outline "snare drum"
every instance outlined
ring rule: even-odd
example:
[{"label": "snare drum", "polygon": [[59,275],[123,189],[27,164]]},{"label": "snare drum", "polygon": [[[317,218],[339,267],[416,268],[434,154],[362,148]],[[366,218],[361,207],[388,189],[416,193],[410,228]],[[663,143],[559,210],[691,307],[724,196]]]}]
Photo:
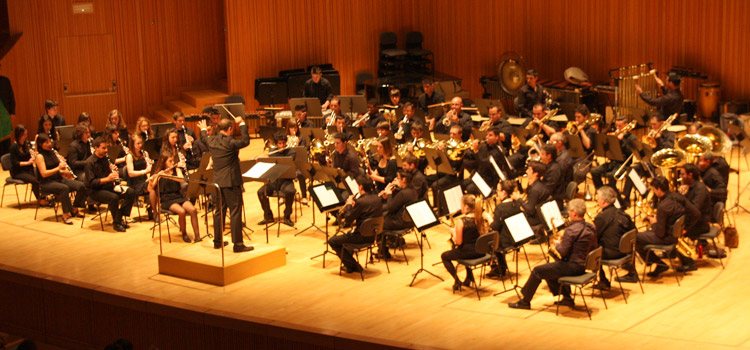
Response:
[{"label": "snare drum", "polygon": [[699,99],[698,99],[700,115],[705,118],[711,118],[716,114],[720,98],[721,83],[717,82],[707,82],[701,84],[699,88]]}]

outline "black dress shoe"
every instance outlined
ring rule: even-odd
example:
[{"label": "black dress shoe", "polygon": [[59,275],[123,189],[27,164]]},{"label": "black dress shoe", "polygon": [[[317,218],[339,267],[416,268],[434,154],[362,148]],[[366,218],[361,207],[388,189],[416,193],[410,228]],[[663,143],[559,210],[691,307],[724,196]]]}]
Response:
[{"label": "black dress shoe", "polygon": [[464,281],[463,281],[462,285],[467,287],[471,287],[473,282],[474,283],[476,282],[472,279],[468,279]]},{"label": "black dress shoe", "polygon": [[189,243],[191,243],[191,239],[189,237],[186,233],[182,233],[182,237],[184,241],[184,242]]},{"label": "black dress shoe", "polygon": [[648,277],[656,278],[657,277],[662,273],[670,269],[669,268],[667,265],[663,264],[657,264],[657,265],[654,270],[648,273],[647,274]]},{"label": "black dress shoe", "polygon": [[510,303],[507,305],[511,308],[518,309],[526,309],[526,310],[530,309],[530,303],[523,300],[519,300],[519,301],[514,303]]},{"label": "black dress shoe", "polygon": [[285,218],[280,222],[288,226],[293,227],[294,227],[294,223],[288,218]]},{"label": "black dress shoe", "polygon": [[609,282],[599,281],[594,287],[594,288],[602,290],[608,291],[611,289],[611,285]]},{"label": "black dress shoe", "polygon": [[126,232],[126,227],[120,224],[114,224],[114,230],[118,232]]},{"label": "black dress shoe", "polygon": [[571,308],[574,308],[575,304],[573,299],[569,297],[562,297],[564,298],[559,301],[555,301],[554,304],[556,305],[563,306],[567,306]]},{"label": "black dress shoe", "polygon": [[623,276],[617,276],[616,279],[618,282],[625,283],[634,283],[638,282],[638,276],[634,273],[629,273]]},{"label": "black dress shoe", "polygon": [[228,243],[227,241],[223,241],[223,243],[224,244],[216,242],[215,240],[213,244],[214,248],[215,249],[219,249],[223,247],[228,245]]},{"label": "black dress shoe", "polygon": [[275,222],[273,218],[266,218],[256,224],[258,225],[262,225],[271,224]]},{"label": "black dress shoe", "polygon": [[70,215],[73,217],[79,218],[83,218],[84,216],[84,214],[80,212],[82,211],[78,211]]},{"label": "black dress shoe", "polygon": [[235,253],[246,252],[254,250],[254,247],[252,246],[246,246],[243,244],[234,244],[233,249],[233,250]]},{"label": "black dress shoe", "polygon": [[676,270],[676,271],[681,272],[696,271],[698,267],[696,262],[691,262],[693,263],[677,267]]}]

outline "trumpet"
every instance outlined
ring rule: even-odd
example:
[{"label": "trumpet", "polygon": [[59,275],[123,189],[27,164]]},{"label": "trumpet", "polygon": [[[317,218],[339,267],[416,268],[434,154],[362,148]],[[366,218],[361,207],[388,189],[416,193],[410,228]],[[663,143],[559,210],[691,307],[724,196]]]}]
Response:
[{"label": "trumpet", "polygon": [[352,122],[352,127],[358,127],[362,126],[361,123],[367,122],[370,118],[370,113],[368,110],[368,112],[358,119],[353,123]]},{"label": "trumpet", "polygon": [[447,112],[444,117],[441,121],[442,123],[445,127],[449,127],[450,126],[452,121],[451,118],[451,117],[456,115],[456,114],[455,110],[451,110]]},{"label": "trumpet", "polygon": [[403,124],[408,122],[408,117],[406,116],[404,116],[398,130],[397,131],[394,135],[394,137],[398,140],[402,140],[404,136],[404,129]]}]

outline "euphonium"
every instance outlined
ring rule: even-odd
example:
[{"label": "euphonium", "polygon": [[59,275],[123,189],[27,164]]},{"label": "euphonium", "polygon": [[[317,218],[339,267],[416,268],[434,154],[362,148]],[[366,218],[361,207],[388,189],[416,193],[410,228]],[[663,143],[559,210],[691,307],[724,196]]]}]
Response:
[{"label": "euphonium", "polygon": [[323,143],[320,139],[315,138],[311,140],[311,144],[309,148],[311,159],[313,159],[317,156],[326,152],[326,148]]},{"label": "euphonium", "polygon": [[612,132],[610,132],[606,135],[614,136],[618,137],[619,135],[624,134],[631,131],[633,129],[634,129],[637,124],[637,121],[633,120],[628,124],[621,129],[620,130],[616,130]]},{"label": "euphonium", "polygon": [[650,130],[648,134],[642,137],[641,142],[646,145],[653,149],[657,147],[657,144],[655,139],[657,135],[658,135],[668,128],[676,118],[679,113],[675,113],[668,118],[661,126],[659,129],[654,129]]},{"label": "euphonium", "polygon": [[528,125],[527,123],[526,129],[532,131],[538,132],[541,127],[541,125],[548,121],[551,117],[556,115],[559,109],[555,108],[548,111],[548,113],[543,117],[537,120],[531,120]]},{"label": "euphonium", "polygon": [[601,115],[597,113],[593,113],[579,125],[577,122],[573,121],[567,122],[566,129],[570,135],[577,135],[579,131],[579,126],[585,127],[597,123],[601,119]]},{"label": "euphonium", "polygon": [[723,155],[730,152],[732,148],[732,142],[729,138],[726,133],[719,129],[715,127],[707,126],[703,126],[697,131],[698,135],[704,136],[708,138],[712,143],[712,152],[716,155]]}]

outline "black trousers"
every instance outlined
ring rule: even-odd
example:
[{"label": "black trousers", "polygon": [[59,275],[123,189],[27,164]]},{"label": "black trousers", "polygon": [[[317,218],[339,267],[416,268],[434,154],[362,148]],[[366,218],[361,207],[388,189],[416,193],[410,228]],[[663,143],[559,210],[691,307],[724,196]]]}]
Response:
[{"label": "black trousers", "polygon": [[[609,260],[618,259],[626,255],[622,253],[617,249],[612,249],[607,247],[603,247],[602,256],[602,260]],[[607,283],[609,282],[604,271],[604,266],[601,266],[599,273],[599,280]],[[630,266],[626,266],[625,269],[629,271],[629,272],[634,271],[634,267]]]},{"label": "black trousers", "polygon": [[239,185],[231,187],[221,187],[221,194],[222,202],[220,207],[217,203],[214,207],[214,242],[222,245],[223,237],[223,231],[227,209],[229,209],[230,217],[230,226],[232,242],[235,244],[243,243],[242,232],[242,187]]},{"label": "black trousers", "polygon": [[[442,262],[446,269],[454,279],[456,283],[460,283],[460,279],[458,277],[456,268],[451,261],[457,260],[478,258],[484,255],[477,253],[475,247],[472,245],[468,245],[450,250],[442,253],[441,258]],[[471,268],[466,268],[466,281],[474,281],[473,274]]]},{"label": "black trousers", "polygon": [[[650,231],[638,232],[636,238],[636,250],[643,260],[648,265],[655,263],[663,265],[667,265],[652,253],[647,255],[647,251],[644,249],[646,245],[654,244],[661,245],[673,244],[676,239],[672,236],[668,236],[664,238],[657,236],[654,231],[648,230]],[[694,263],[693,259],[678,254],[679,259],[683,265],[688,265]]]},{"label": "black trousers", "polygon": [[340,258],[344,266],[354,270],[359,265],[353,256],[353,251],[343,249],[343,245],[347,243],[353,244],[364,243],[372,243],[374,240],[374,236],[368,237],[364,237],[357,232],[349,233],[332,237],[328,241],[329,246],[333,249]]},{"label": "black trousers", "polygon": [[264,219],[273,219],[273,213],[271,210],[269,202],[268,195],[276,191],[285,199],[285,205],[284,218],[288,219],[291,217],[294,201],[294,197],[296,190],[293,181],[283,180],[285,181],[276,181],[265,185],[260,188],[257,193],[262,208],[264,212]]},{"label": "black trousers", "polygon": [[[53,193],[60,200],[64,213],[72,213],[73,209],[73,206],[81,208],[84,206],[85,202],[86,189],[83,183],[79,181],[70,179],[62,179],[59,181],[54,181],[40,184],[40,189],[45,192]],[[74,202],[71,204],[69,193],[72,192],[76,192]]]},{"label": "black trousers", "polygon": [[[131,210],[136,197],[136,193],[132,188],[128,188],[124,193],[118,193],[107,190],[97,190],[92,192],[90,196],[95,200],[102,203],[106,203],[113,218],[114,224],[122,224],[122,216],[130,216]],[[120,204],[120,200],[122,200],[122,204]]]},{"label": "black trousers", "polygon": [[614,177],[614,172],[623,164],[620,162],[613,161],[600,165],[596,167],[591,170],[592,179],[596,189],[603,186],[603,177],[606,177],[608,180],[608,185],[617,191],[616,183],[616,179]]},{"label": "black trousers", "polygon": [[[521,291],[524,301],[530,302],[542,280],[546,281],[553,295],[557,295],[560,288],[558,281],[559,277],[581,275],[585,270],[584,266],[575,263],[563,261],[556,261],[535,267]],[[567,285],[562,291],[563,297],[570,297],[570,289]]]},{"label": "black trousers", "polygon": [[23,172],[25,173],[20,173],[13,176],[16,179],[21,180],[27,183],[31,184],[32,190],[34,194],[35,198],[40,199],[40,183],[38,179],[33,174],[27,173]]}]

